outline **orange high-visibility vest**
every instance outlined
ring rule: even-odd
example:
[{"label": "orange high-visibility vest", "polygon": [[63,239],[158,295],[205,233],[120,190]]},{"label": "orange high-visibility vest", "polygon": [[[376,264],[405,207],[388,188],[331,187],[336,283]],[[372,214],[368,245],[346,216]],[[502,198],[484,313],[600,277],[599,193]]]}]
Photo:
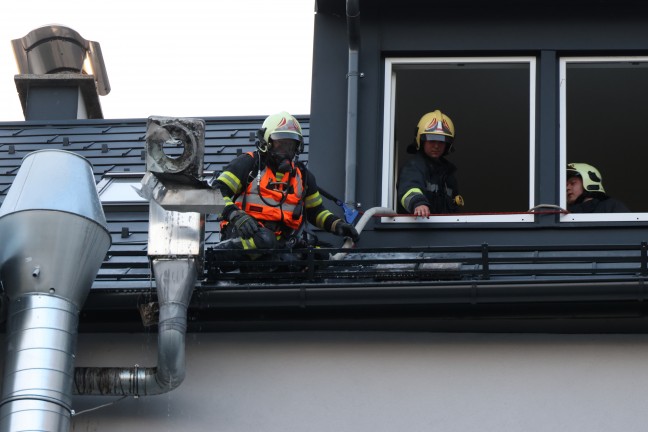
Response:
[{"label": "orange high-visibility vest", "polygon": [[[245,192],[236,197],[235,205],[262,223],[266,221],[274,221],[279,222],[293,229],[298,229],[303,219],[303,201],[305,193],[302,171],[292,162],[293,172],[284,174],[279,183],[274,172],[266,167],[252,180],[248,183]],[[247,152],[249,156],[254,157],[253,153]],[[221,229],[226,225],[225,221],[221,225]],[[277,230],[276,234],[281,234],[281,230]],[[294,213],[297,208],[299,213]],[[245,208],[242,207],[245,202]]]}]

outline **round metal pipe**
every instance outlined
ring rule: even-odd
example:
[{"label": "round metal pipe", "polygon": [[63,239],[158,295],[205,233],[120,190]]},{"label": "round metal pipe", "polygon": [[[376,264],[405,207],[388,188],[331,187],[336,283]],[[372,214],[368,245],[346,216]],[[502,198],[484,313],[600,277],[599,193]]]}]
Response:
[{"label": "round metal pipe", "polygon": [[12,299],[29,292],[53,293],[70,300],[80,309],[110,245],[110,238],[101,204],[97,192],[91,165],[87,160],[71,152],[53,150],[32,152],[25,157],[13,183],[0,209],[0,249],[1,277],[6,294]]},{"label": "round metal pipe", "polygon": [[27,294],[11,301],[9,308],[7,343],[0,409],[0,431],[63,431],[69,429],[71,410],[71,391],[76,343],[79,308],[67,300],[54,295],[34,294]]},{"label": "round metal pipe", "polygon": [[0,405],[0,431],[69,431],[71,411],[70,407],[78,320],[78,315],[110,244],[110,238],[101,204],[96,189],[92,168],[88,161],[74,153],[56,150],[46,150],[32,153],[26,156],[0,209],[0,276],[4,290],[10,301],[7,329],[7,349]]},{"label": "round metal pipe", "polygon": [[159,258],[152,261],[157,289],[159,308],[158,337],[158,365],[154,367],[125,367],[121,368],[107,367],[77,367],[75,371],[73,392],[81,395],[132,396],[158,395],[173,390],[181,384],[185,377],[185,343],[187,323],[187,310],[197,278],[196,260],[191,257],[174,259]]}]

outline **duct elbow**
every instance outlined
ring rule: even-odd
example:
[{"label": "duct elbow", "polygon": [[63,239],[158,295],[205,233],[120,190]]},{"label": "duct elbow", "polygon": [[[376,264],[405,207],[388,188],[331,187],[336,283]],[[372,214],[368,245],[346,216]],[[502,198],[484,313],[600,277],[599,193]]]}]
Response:
[{"label": "duct elbow", "polygon": [[164,393],[172,390],[178,387],[184,380],[186,375],[185,342],[186,316],[184,320],[177,318],[161,322],[158,338],[158,365],[155,376],[155,380],[159,389],[159,393]]},{"label": "duct elbow", "polygon": [[150,394],[163,394],[171,391],[175,389],[181,385],[184,381],[186,375],[184,369],[178,371],[178,373],[173,375],[161,374],[157,373],[155,376],[156,380],[155,388],[158,390],[156,392]]}]

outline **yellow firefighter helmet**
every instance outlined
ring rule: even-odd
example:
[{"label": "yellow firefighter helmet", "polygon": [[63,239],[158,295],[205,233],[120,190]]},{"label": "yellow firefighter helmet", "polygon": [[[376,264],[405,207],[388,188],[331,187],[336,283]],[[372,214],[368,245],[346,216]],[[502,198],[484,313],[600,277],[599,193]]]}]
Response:
[{"label": "yellow firefighter helmet", "polygon": [[421,147],[421,143],[425,141],[440,141],[447,144],[444,154],[450,153],[454,141],[455,131],[454,124],[450,118],[439,110],[434,110],[436,111],[429,112],[422,116],[417,125],[416,144],[416,148],[418,151]]}]

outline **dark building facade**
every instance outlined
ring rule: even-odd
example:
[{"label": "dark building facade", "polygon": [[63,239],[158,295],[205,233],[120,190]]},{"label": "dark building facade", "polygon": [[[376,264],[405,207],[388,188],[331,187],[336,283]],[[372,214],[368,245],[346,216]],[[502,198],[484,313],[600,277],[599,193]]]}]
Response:
[{"label": "dark building facade", "polygon": [[[416,123],[422,114],[439,109],[451,117],[456,127],[455,151],[447,158],[458,166],[459,185],[466,204],[463,215],[437,217],[425,220],[379,218],[363,236],[363,245],[405,244],[410,245],[520,245],[641,243],[647,239],[648,206],[643,198],[643,171],[645,126],[642,98],[648,84],[645,6],[637,2],[533,2],[489,2],[453,1],[442,5],[416,1],[346,2],[323,0],[317,2],[313,72],[311,158],[313,167],[338,166],[339,174],[322,181],[324,186],[340,192],[354,182],[351,198],[365,209],[376,206],[396,208],[395,184],[399,170],[410,156],[404,150],[413,140]],[[561,214],[554,210],[565,207],[566,164],[573,162],[590,163],[602,172],[606,192],[626,203],[632,213],[587,215]],[[356,130],[356,163],[349,171],[346,154],[350,122]],[[357,75],[357,110],[349,115],[347,83]],[[356,71],[348,65],[354,57],[358,57]]]}]

